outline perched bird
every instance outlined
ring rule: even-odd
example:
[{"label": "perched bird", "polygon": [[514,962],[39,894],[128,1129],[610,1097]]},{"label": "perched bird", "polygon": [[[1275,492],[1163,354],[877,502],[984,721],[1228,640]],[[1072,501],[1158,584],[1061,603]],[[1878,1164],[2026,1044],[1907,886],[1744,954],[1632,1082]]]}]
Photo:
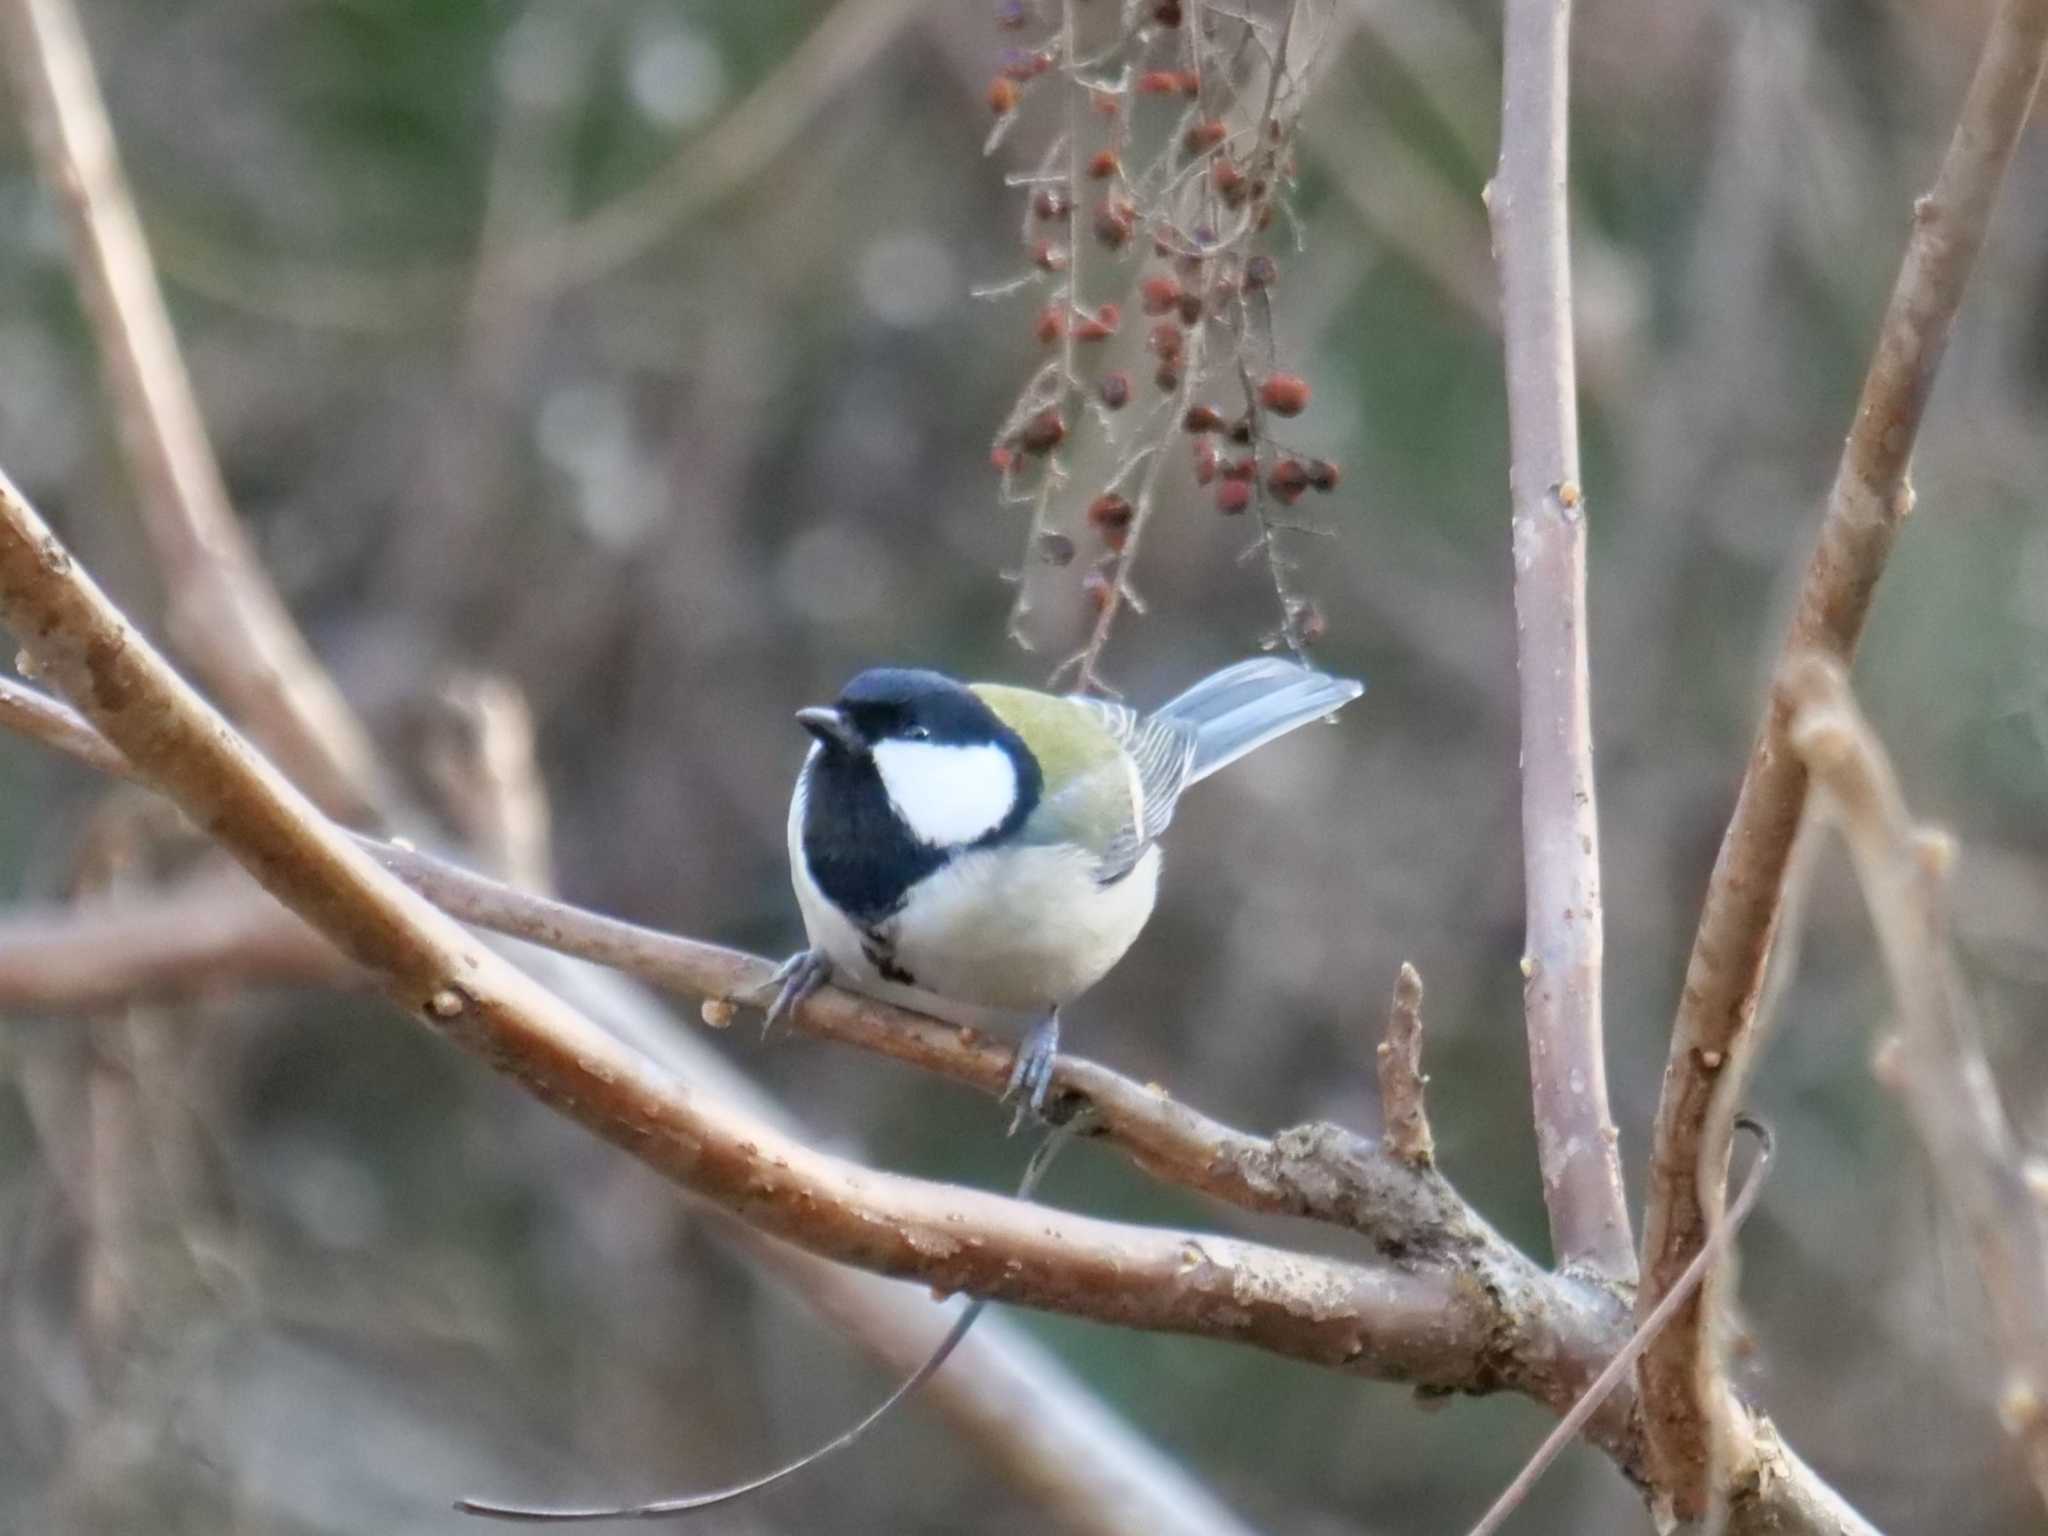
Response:
[{"label": "perched bird", "polygon": [[1209,676],[1148,716],[1104,700],[957,680],[929,670],[875,669],[855,676],[832,706],[800,710],[795,718],[816,738],[796,783],[787,826],[792,876],[810,946],[782,967],[771,1024],[826,981],[957,1022],[983,1025],[995,1014],[1034,1014],[1040,1020],[1020,1048],[1006,1097],[1023,1096],[1018,1113],[1042,1111],[1058,1041],[1058,1010],[1097,982],[1129,949],[1153,910],[1160,867],[1159,840],[1185,788],[1295,727],[1330,714],[1362,693],[1364,685],[1270,656],[1246,661]]}]

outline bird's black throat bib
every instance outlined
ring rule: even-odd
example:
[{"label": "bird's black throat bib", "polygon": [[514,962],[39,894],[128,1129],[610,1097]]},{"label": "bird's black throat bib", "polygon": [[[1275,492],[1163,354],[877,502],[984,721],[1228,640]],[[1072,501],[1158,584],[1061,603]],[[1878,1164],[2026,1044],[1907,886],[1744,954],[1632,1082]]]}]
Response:
[{"label": "bird's black throat bib", "polygon": [[918,840],[895,812],[872,757],[829,750],[818,753],[808,765],[802,838],[803,853],[811,875],[826,898],[863,928],[880,922],[900,909],[909,888],[947,863],[951,850],[933,847]]}]

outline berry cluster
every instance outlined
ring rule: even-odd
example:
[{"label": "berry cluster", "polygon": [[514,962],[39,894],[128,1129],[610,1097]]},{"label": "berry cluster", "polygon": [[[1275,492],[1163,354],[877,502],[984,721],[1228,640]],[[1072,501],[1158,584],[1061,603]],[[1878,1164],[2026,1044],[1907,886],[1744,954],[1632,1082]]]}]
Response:
[{"label": "berry cluster", "polygon": [[[1030,273],[989,294],[1042,290],[1031,333],[1049,356],[1025,386],[991,448],[1006,500],[1032,506],[1031,558],[1057,569],[1083,562],[1079,587],[1095,618],[1086,645],[1061,666],[1084,687],[1101,685],[1095,669],[1119,609],[1140,606],[1128,580],[1131,563],[1160,495],[1164,470],[1184,452],[1194,481],[1224,516],[1251,514],[1283,617],[1274,641],[1300,649],[1322,633],[1322,616],[1291,588],[1292,564],[1279,552],[1277,511],[1339,484],[1337,465],[1291,451],[1274,437],[1272,423],[1299,415],[1311,401],[1307,380],[1275,362],[1271,305],[1279,268],[1268,246],[1294,177],[1292,144],[1303,84],[1288,62],[1300,0],[1284,0],[1271,18],[1197,0],[1101,7],[1075,0],[1003,0],[997,26],[1020,37],[989,86],[993,150],[1036,102],[1052,97],[1052,139],[1035,171],[1010,177],[1026,197],[1021,238]],[[1026,566],[1011,629],[1023,641],[1032,577]],[[1078,478],[1085,491],[1077,509],[1060,493]],[[1146,322],[1125,327],[1131,308]]]}]

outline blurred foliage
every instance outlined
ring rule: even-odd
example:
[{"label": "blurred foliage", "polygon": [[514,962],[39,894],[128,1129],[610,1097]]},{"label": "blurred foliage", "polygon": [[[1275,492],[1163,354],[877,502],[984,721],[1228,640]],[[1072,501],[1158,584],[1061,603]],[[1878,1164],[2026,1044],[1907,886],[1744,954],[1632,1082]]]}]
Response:
[{"label": "blurred foliage", "polygon": [[[598,210],[693,156],[820,22],[820,4],[684,0],[85,0],[105,87],[229,481],[296,613],[401,763],[447,668],[486,667],[516,681],[536,711],[565,894],[605,910],[771,952],[798,940],[781,845],[786,786],[803,748],[788,714],[879,659],[1034,682],[1051,666],[1003,637],[1023,514],[996,505],[987,442],[1032,361],[1029,300],[967,297],[1020,269],[1011,147],[984,161],[985,85],[1001,43],[984,6],[927,6],[828,95],[776,103],[804,120],[790,147],[599,274],[498,296],[472,291],[478,263]],[[232,990],[182,1006],[0,1027],[0,1529],[460,1531],[459,1490],[669,1491],[756,1469],[852,1418],[882,1384],[846,1343],[736,1261],[662,1184],[362,997]],[[1348,7],[1305,126],[1302,251],[1282,267],[1280,343],[1317,387],[1299,433],[1345,465],[1323,537],[1291,545],[1331,623],[1324,663],[1372,679],[1365,706],[1203,789],[1174,828],[1162,909],[1136,952],[1071,1018],[1070,1044],[1243,1125],[1371,1119],[1371,1043],[1399,960],[1427,978],[1434,1113],[1448,1170],[1507,1233],[1543,1251],[1519,1024],[1520,864],[1502,389],[1487,305],[1458,301],[1454,273],[1482,264],[1497,82],[1495,8],[1398,0]],[[1690,925],[1916,192],[1932,172],[1982,24],[1976,3],[1581,3],[1573,132],[1596,690],[1608,902],[1610,1066],[1627,1159],[1639,1171]],[[1988,1409],[1995,1372],[1970,1267],[1865,1059],[1887,1001],[1857,895],[1830,852],[1756,1102],[1781,1135],[1780,1171],[1745,1244],[1743,1381],[1806,1456],[1888,1529],[2018,1532],[2039,1520]],[[2021,157],[1926,429],[1916,513],[1880,599],[1859,682],[1917,806],[1961,838],[1958,925],[2015,1117],[2038,1143],[2048,1062],[2048,528],[2041,519],[2048,167],[2038,136]],[[1405,1394],[1214,1346],[1034,1319],[1072,1366],[1258,1523],[1286,1532],[1440,1532],[1470,1520],[1544,1428],[1526,1403],[1456,1403],[1422,1414]],[[160,610],[55,218],[13,129],[0,130],[0,457],[135,613]],[[989,1106],[880,1062],[738,1029],[719,1041],[822,1135],[891,1166],[1000,1188],[1019,1157]],[[1177,467],[1135,577],[1154,610],[1119,629],[1108,672],[1140,702],[1258,644],[1277,618],[1242,542]],[[1026,1531],[1041,1517],[915,1408],[832,1468],[715,1524],[724,1530]],[[0,881],[11,898],[59,901],[102,784],[0,741]],[[1048,1197],[1090,1211],[1343,1243],[1211,1208],[1086,1151],[1061,1168]],[[1519,1520],[1527,1532],[1640,1529],[1636,1500],[1595,1456],[1575,1454]],[[1449,220],[1363,199],[1399,162],[1448,196]],[[110,1150],[87,1106],[93,1083],[130,1109]],[[108,1264],[126,1276],[114,1316],[88,1303]]]}]

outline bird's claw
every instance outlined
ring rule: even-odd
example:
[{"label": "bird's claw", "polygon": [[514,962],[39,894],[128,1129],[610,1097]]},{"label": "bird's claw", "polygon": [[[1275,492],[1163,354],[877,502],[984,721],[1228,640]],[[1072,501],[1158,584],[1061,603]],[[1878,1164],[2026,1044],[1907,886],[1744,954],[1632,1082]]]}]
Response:
[{"label": "bird's claw", "polygon": [[821,949],[806,949],[793,955],[776,970],[762,989],[763,994],[773,987],[776,994],[764,1017],[763,1040],[767,1039],[778,1023],[786,1023],[799,1005],[830,980],[832,967],[829,959]]},{"label": "bird's claw", "polygon": [[1028,1119],[1045,1122],[1044,1107],[1051,1086],[1059,1039],[1059,1022],[1057,1014],[1051,1014],[1036,1024],[1019,1046],[1007,1085],[1000,1101],[1007,1103],[1015,1099],[1018,1104],[1007,1134],[1014,1135]]}]

